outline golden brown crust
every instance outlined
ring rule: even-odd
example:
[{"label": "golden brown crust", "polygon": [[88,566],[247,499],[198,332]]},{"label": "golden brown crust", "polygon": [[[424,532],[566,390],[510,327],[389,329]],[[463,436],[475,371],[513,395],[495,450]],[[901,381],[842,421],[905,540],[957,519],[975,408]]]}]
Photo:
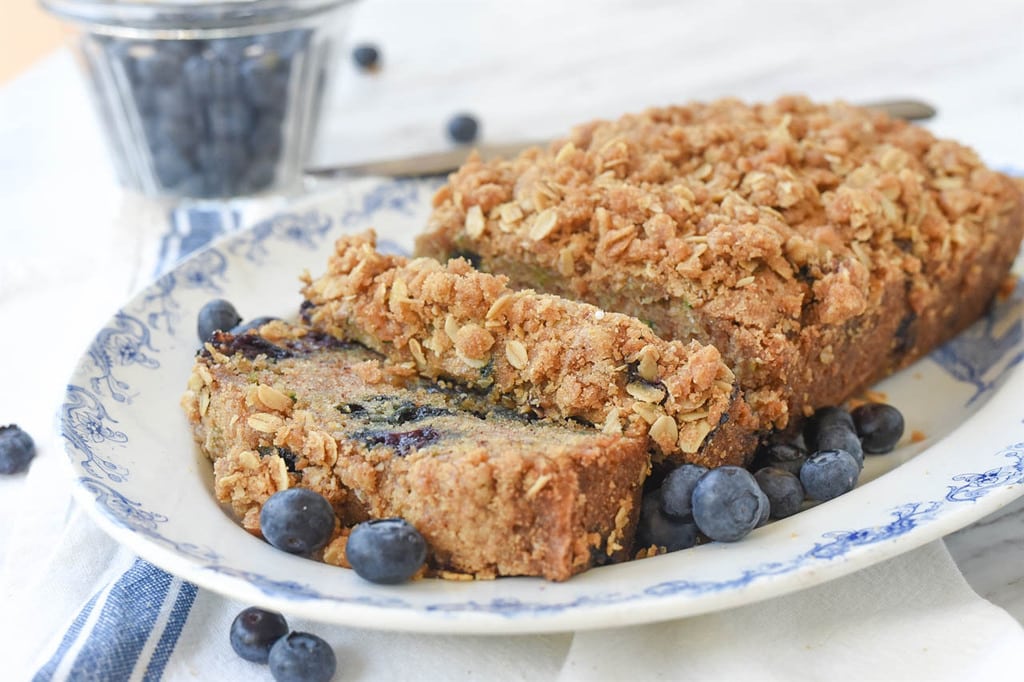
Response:
[{"label": "golden brown crust", "polygon": [[1012,180],[985,167],[971,150],[884,114],[842,104],[822,105],[792,97],[753,107],[733,100],[666,108],[580,126],[547,150],[533,149],[512,160],[485,163],[471,158],[437,194],[428,232],[417,240],[417,253],[442,259],[471,253],[485,271],[505,273],[511,285],[560,294],[645,319],[664,338],[694,339],[717,346],[736,374],[763,426],[785,427],[791,417],[837,401],[916,358],[969,324],[983,310],[1020,247],[1022,192]]},{"label": "golden brown crust", "polygon": [[[650,438],[656,453],[712,466],[724,463],[744,464],[753,452],[753,424],[746,406],[737,396],[733,373],[726,367],[716,349],[693,342],[663,341],[639,320],[555,296],[508,288],[505,278],[478,272],[459,258],[443,265],[430,258],[413,259],[377,253],[371,234],[339,238],[325,274],[306,283],[304,315],[311,326],[339,338],[353,339],[430,378],[445,378],[487,393],[495,402],[506,401],[548,417],[580,419],[614,433]],[[714,452],[708,453],[712,439],[716,441]]]},{"label": "golden brown crust", "polygon": [[259,335],[273,346],[240,343],[229,335],[222,335],[197,358],[182,404],[201,449],[214,463],[215,493],[219,501],[230,504],[246,529],[259,534],[258,510],[272,493],[295,485],[322,493],[338,511],[342,526],[322,558],[343,566],[346,527],[368,518],[402,516],[428,539],[432,572],[441,577],[531,575],[561,581],[593,565],[627,559],[638,515],[641,486],[650,466],[645,441],[569,424],[529,421],[503,412],[471,395],[419,380],[364,348],[328,341],[303,328],[276,321],[261,328]]}]

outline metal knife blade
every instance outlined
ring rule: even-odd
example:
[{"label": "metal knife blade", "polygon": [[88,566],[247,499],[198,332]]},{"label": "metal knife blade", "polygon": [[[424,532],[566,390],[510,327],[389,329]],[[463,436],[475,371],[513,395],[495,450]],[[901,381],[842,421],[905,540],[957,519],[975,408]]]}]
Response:
[{"label": "metal knife blade", "polygon": [[[382,176],[389,177],[419,177],[444,174],[454,171],[462,164],[473,149],[485,160],[497,158],[510,158],[531,147],[548,145],[548,140],[529,140],[502,144],[481,143],[475,146],[460,146],[445,150],[416,155],[334,166],[312,167],[304,171],[306,176],[316,179],[342,177]],[[937,111],[927,103],[918,100],[900,99],[867,103],[863,106],[884,111],[895,117],[913,121],[930,119]]]}]

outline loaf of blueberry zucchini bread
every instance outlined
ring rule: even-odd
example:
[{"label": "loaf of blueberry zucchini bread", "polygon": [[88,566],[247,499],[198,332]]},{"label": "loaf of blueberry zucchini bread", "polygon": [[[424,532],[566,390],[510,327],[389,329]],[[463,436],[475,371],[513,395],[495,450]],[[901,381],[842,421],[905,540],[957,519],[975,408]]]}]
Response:
[{"label": "loaf of blueberry zucchini bread", "polygon": [[466,260],[455,259],[443,264],[429,258],[412,259],[376,252],[373,233],[339,238],[325,274],[305,280],[303,318],[311,327],[339,338],[357,341],[427,378],[449,380],[479,393],[498,405],[551,418],[581,420],[608,433],[649,438],[656,461],[693,462],[712,467],[724,464],[744,465],[751,459],[756,443],[753,419],[735,384],[734,376],[715,348],[692,341],[663,341],[646,324],[634,318],[556,296],[509,288],[506,277],[477,272]]},{"label": "loaf of blueberry zucchini bread", "polygon": [[840,403],[855,392],[921,356],[968,325],[986,308],[1019,250],[1022,232],[1022,193],[1011,179],[986,167],[971,150],[877,111],[792,97],[751,106],[734,100],[658,109],[583,125],[546,149],[534,148],[513,159],[484,162],[472,157],[436,194],[428,230],[417,240],[417,253],[442,260],[463,255],[484,271],[506,275],[510,285],[561,295],[643,319],[663,338],[699,341],[717,347],[734,372],[762,427],[781,428],[821,406]]},{"label": "loaf of blueberry zucchini bread", "polygon": [[335,539],[324,549],[323,560],[344,565],[344,545],[349,527],[368,518],[402,517],[417,528],[429,545],[428,564],[436,575],[451,577],[452,573],[484,578],[509,575],[539,576],[561,581],[591,566],[628,558],[638,514],[641,487],[650,467],[646,439],[608,433],[571,422],[552,422],[501,408],[455,386],[423,380],[406,366],[389,363],[372,351],[296,325],[275,321],[239,336],[218,332],[197,357],[182,403],[198,445],[213,462],[216,498],[232,507],[246,529],[258,535],[260,506],[276,491],[299,485],[324,495],[340,518]]}]

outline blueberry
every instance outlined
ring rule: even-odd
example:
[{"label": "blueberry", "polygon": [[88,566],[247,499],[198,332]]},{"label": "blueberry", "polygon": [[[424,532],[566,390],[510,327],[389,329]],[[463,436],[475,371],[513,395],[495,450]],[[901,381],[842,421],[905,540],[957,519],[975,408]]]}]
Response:
[{"label": "blueberry", "polygon": [[662,547],[671,552],[692,547],[696,542],[697,528],[691,517],[682,518],[670,516],[663,511],[663,492],[660,488],[645,495],[642,501],[640,515],[636,534],[638,547],[645,548],[653,546]]},{"label": "blueberry", "polygon": [[250,130],[248,137],[249,150],[254,158],[263,158],[275,162],[279,158],[283,143],[283,120],[279,117],[270,112],[264,112],[256,120]]},{"label": "blueberry", "polygon": [[873,454],[880,454],[890,452],[895,446],[902,436],[905,428],[904,419],[900,411],[893,406],[883,403],[866,403],[854,409],[852,415],[858,435],[861,437],[864,451]]},{"label": "blueberry", "polygon": [[240,66],[242,91],[247,101],[259,108],[280,111],[284,107],[289,81],[289,72],[280,68],[280,60],[269,55],[263,55],[255,58],[248,59]]},{"label": "blueberry", "polygon": [[209,93],[212,76],[210,60],[202,55],[194,55],[186,60],[182,67],[182,78],[189,92],[197,99],[204,97]]},{"label": "blueberry", "polygon": [[763,526],[769,522],[771,510],[770,500],[768,500],[767,495],[765,495],[764,504],[759,507],[759,515],[755,527],[756,528]]},{"label": "blueberry", "polygon": [[814,451],[831,450],[843,450],[852,455],[858,464],[859,468],[863,468],[863,450],[860,439],[852,428],[842,423],[833,423],[818,429],[816,441],[812,445]]},{"label": "blueberry", "polygon": [[424,538],[411,524],[400,518],[390,518],[364,522],[354,527],[348,539],[345,550],[348,561],[358,575],[368,581],[381,584],[398,584],[409,580],[421,567],[426,559],[427,547]]},{"label": "blueberry", "polygon": [[159,109],[157,99],[157,92],[158,88],[150,86],[149,84],[134,84],[132,87],[132,100],[141,117],[152,116],[159,114]]},{"label": "blueberry", "polygon": [[210,53],[191,56],[185,62],[183,69],[184,82],[194,101],[201,101],[206,102],[218,99],[230,99],[237,96],[239,92],[237,73],[239,69],[237,61]]},{"label": "blueberry", "polygon": [[318,636],[303,632],[292,632],[278,639],[271,648],[268,661],[271,674],[276,682],[327,682],[334,676],[337,666],[336,656],[328,643]]},{"label": "blueberry", "polygon": [[479,125],[475,117],[468,114],[458,114],[451,118],[447,125],[448,134],[453,141],[460,143],[469,143],[476,139],[478,133]]},{"label": "blueberry", "polygon": [[254,318],[246,322],[238,324],[230,328],[229,332],[234,335],[238,336],[243,334],[250,330],[257,329],[270,322],[281,319],[276,317],[266,316],[262,316],[260,317]]},{"label": "blueberry", "polygon": [[813,443],[817,441],[817,434],[820,429],[836,423],[843,424],[852,429],[854,426],[853,420],[848,411],[840,407],[829,406],[820,408],[805,422],[803,432],[805,442],[810,449],[814,449]]},{"label": "blueberry", "polygon": [[335,527],[335,514],[331,505],[322,495],[305,488],[290,488],[274,494],[267,499],[260,512],[260,529],[265,539],[274,547],[293,554],[309,554],[323,547],[330,539]]},{"label": "blueberry", "polygon": [[682,518],[690,516],[692,512],[692,494],[698,480],[708,471],[707,467],[693,464],[683,464],[669,473],[661,484],[661,498],[662,510],[670,516]]},{"label": "blueberry", "polygon": [[151,134],[150,139],[157,144],[167,142],[178,151],[186,153],[192,150],[198,142],[196,124],[195,119],[191,116],[160,116],[147,119],[149,123],[146,130]]},{"label": "blueberry", "polygon": [[235,652],[243,659],[258,663],[266,663],[272,646],[276,641],[288,633],[288,626],[284,617],[280,614],[255,607],[249,607],[237,615],[230,628],[230,643]]},{"label": "blueberry", "polygon": [[399,456],[404,457],[414,450],[424,448],[441,439],[442,435],[438,430],[429,425],[424,427],[401,432],[378,430],[371,430],[354,434],[354,436],[363,440],[367,446],[371,448],[382,445],[394,449]]},{"label": "blueberry", "polygon": [[825,450],[814,453],[805,463],[801,469],[800,480],[809,499],[821,501],[827,501],[852,490],[856,486],[860,468],[852,454],[842,450]]},{"label": "blueberry", "polygon": [[27,469],[30,462],[35,456],[35,446],[32,438],[17,425],[11,424],[0,428],[0,473],[5,475],[21,473]]},{"label": "blueberry", "polygon": [[191,116],[195,109],[195,104],[193,98],[184,86],[180,84],[169,86],[164,86],[154,93],[156,112],[162,116],[172,116],[184,118]]},{"label": "blueberry", "polygon": [[230,302],[223,299],[215,299],[206,303],[200,310],[198,316],[198,335],[201,342],[205,343],[211,337],[214,332],[219,330],[224,331],[231,330],[239,324],[242,319],[235,308]]},{"label": "blueberry", "polygon": [[177,148],[172,145],[159,145],[153,151],[153,161],[154,171],[158,180],[163,187],[175,187],[190,176],[194,171],[191,161]]},{"label": "blueberry", "polygon": [[368,71],[376,69],[379,65],[380,53],[377,47],[371,44],[360,44],[353,49],[352,56],[357,66],[363,70]]},{"label": "blueberry", "polygon": [[732,466],[723,466],[709,471],[699,480],[694,490],[692,499],[694,520],[701,532],[713,540],[728,542],[740,540],[766,518],[769,502],[752,475],[744,468]]},{"label": "blueberry", "polygon": [[795,475],[799,474],[800,468],[807,457],[807,451],[795,444],[776,442],[763,445],[759,448],[755,457],[753,469],[755,471],[764,467],[773,467],[783,469]]},{"label": "blueberry", "polygon": [[770,506],[770,517],[778,519],[788,517],[800,511],[804,498],[804,490],[798,477],[789,471],[775,467],[765,467],[755,472],[754,477],[758,484],[769,500]]},{"label": "blueberry", "polygon": [[232,99],[228,100],[217,100],[210,103],[206,110],[208,124],[211,136],[216,139],[227,140],[243,139],[249,135],[253,125],[253,116],[250,107],[240,100]]}]

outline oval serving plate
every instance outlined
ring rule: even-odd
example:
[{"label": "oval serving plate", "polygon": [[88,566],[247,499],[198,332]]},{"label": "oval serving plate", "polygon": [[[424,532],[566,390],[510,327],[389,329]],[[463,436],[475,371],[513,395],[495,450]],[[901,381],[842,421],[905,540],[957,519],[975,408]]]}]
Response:
[{"label": "oval serving plate", "polygon": [[1024,425],[1020,406],[1024,377],[1019,365],[1024,353],[1024,284],[991,308],[989,313],[956,339],[875,387],[905,413],[908,434],[894,453],[868,457],[859,487],[846,495],[761,528],[736,544],[713,543],[663,556],[593,569],[562,584],[527,577],[471,582],[427,580],[391,587],[369,584],[346,570],[285,554],[243,531],[213,497],[211,464],[197,452],[179,404],[197,347],[195,317],[200,307],[214,296],[232,300],[246,319],[266,315],[295,319],[300,301],[298,276],[302,271],[321,272],[337,235],[374,225],[382,249],[406,252],[429,210],[430,181],[371,180],[354,183],[320,197],[312,197],[185,260],[127,302],[96,335],[70,379],[61,413],[61,430],[79,498],[105,530],[148,561],[197,584],[242,601],[321,621],[388,630],[481,633],[529,633],[619,626],[711,612],[780,595],[830,580],[912,549],[972,523],[1024,493]]}]

